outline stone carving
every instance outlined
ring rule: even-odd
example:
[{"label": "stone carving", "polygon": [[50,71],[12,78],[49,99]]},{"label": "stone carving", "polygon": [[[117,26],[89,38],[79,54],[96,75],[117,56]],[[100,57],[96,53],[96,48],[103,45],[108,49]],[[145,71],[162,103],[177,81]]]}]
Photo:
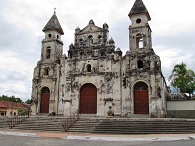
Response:
[{"label": "stone carving", "polygon": [[67,82],[66,85],[66,92],[70,92],[72,89],[72,87],[70,86],[72,86],[71,83],[72,82]]},{"label": "stone carving", "polygon": [[109,94],[113,92],[113,89],[114,81],[111,80],[107,80],[107,89],[106,93]]},{"label": "stone carving", "polygon": [[83,63],[82,66],[82,73],[86,72],[86,63]]},{"label": "stone carving", "polygon": [[80,82],[74,82],[72,85],[72,90],[74,94],[76,92],[74,91],[79,91],[80,88],[79,83]]},{"label": "stone carving", "polygon": [[98,87],[99,94],[103,94],[101,93],[105,92],[105,85],[103,81],[101,80],[99,84],[99,89]]},{"label": "stone carving", "polygon": [[142,28],[137,28],[139,29],[132,29],[132,33],[137,33],[142,31]]}]

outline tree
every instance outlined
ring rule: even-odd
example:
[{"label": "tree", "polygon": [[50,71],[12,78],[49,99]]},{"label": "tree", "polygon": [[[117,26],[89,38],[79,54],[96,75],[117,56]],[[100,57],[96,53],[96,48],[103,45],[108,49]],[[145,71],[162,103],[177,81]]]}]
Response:
[{"label": "tree", "polygon": [[11,102],[15,102],[22,103],[24,102],[19,98],[14,97],[16,96],[12,96],[2,95],[1,97],[0,95],[0,100]]},{"label": "tree", "polygon": [[191,69],[187,69],[187,65],[186,64],[182,62],[183,63],[175,65],[172,71],[172,73],[169,77],[169,79],[171,82],[171,84],[173,87],[180,88],[180,92],[183,93],[187,93],[192,94],[195,89],[195,74]]},{"label": "tree", "polygon": [[24,102],[27,104],[31,104],[32,102],[32,100],[30,99],[28,99]]}]

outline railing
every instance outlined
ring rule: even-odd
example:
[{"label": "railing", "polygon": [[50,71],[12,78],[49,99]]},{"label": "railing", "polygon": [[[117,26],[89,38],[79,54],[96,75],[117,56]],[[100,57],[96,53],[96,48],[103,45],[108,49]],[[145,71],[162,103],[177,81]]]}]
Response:
[{"label": "railing", "polygon": [[8,122],[7,120],[9,126],[10,126],[11,129],[16,126],[16,125],[20,123],[26,119],[29,118],[29,109],[26,114],[26,111],[22,111],[24,112],[17,114],[19,115],[12,117],[14,118],[9,118]]},{"label": "railing", "polygon": [[74,111],[70,116],[66,118],[64,122],[62,123],[62,127],[63,127],[65,132],[66,131],[79,119],[79,110],[78,109]]}]

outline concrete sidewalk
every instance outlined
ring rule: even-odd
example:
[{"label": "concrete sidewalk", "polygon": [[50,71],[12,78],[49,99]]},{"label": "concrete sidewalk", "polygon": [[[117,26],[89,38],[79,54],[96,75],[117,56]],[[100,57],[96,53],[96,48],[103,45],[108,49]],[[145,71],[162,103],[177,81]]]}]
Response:
[{"label": "concrete sidewalk", "polygon": [[86,140],[90,140],[97,141],[95,140],[102,141],[167,141],[184,140],[188,140],[195,139],[195,134],[160,134],[142,135],[122,135],[118,134],[114,135],[106,134],[100,134],[82,133],[77,133],[59,132],[41,132],[33,131],[15,130],[7,129],[5,130],[0,130],[0,135],[9,135],[20,136],[39,137],[55,138],[68,139]]}]

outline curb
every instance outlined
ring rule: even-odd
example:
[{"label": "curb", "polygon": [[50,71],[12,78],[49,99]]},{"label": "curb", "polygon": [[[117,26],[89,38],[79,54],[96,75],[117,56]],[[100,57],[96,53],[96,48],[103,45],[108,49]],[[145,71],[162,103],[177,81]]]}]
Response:
[{"label": "curb", "polygon": [[[102,136],[95,136],[97,135],[91,136],[73,136],[69,135],[65,136],[57,136],[56,134],[55,138],[57,138],[57,137],[62,139],[77,140],[95,141],[123,141],[130,142],[130,141],[134,142],[139,141],[139,142],[152,141],[170,141],[187,140],[195,140],[195,134],[191,135],[183,135],[165,136],[155,136],[141,137],[141,135],[140,135],[136,137],[130,137],[131,135],[129,137],[125,136],[124,137],[120,135],[122,137]],[[47,136],[48,133],[43,134],[37,133],[32,133],[18,132],[14,132],[0,131],[0,135],[20,136],[33,137],[42,137],[53,138]]]},{"label": "curb", "polygon": [[188,140],[195,139],[195,136],[186,136],[170,137],[162,137],[154,138],[156,137],[151,138],[147,137],[149,138],[145,137],[147,138],[124,138],[120,137],[122,138],[110,137],[97,137],[81,136],[68,136],[63,139],[69,139],[82,140],[91,141],[89,140],[94,141],[128,141],[126,142],[130,141],[134,141],[134,142],[138,141],[142,142],[147,141],[173,141],[184,140]]},{"label": "curb", "polygon": [[29,133],[15,132],[1,132],[0,130],[0,135],[7,135],[16,136],[20,136],[33,137],[40,137],[38,136],[34,133]]}]

